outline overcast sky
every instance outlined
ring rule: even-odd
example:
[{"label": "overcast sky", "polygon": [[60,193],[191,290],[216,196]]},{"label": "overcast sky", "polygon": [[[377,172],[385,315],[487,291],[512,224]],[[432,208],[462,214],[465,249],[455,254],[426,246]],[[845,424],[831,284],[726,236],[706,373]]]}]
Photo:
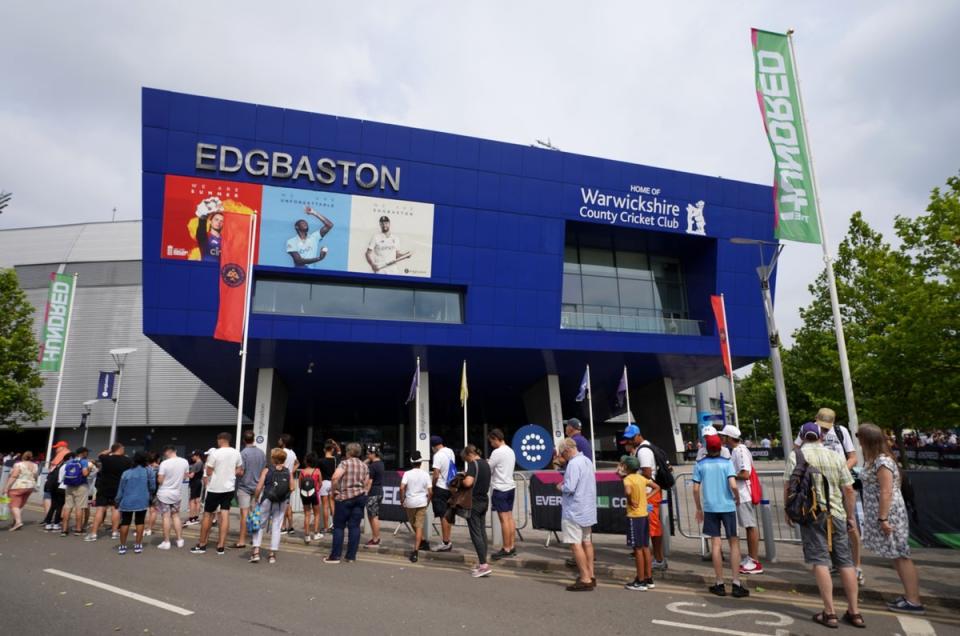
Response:
[{"label": "overcast sky", "polygon": [[[773,164],[755,99],[749,30],[751,25],[779,32],[793,27],[812,145],[830,242],[835,251],[853,211],[860,209],[872,225],[889,235],[895,214],[915,216],[924,210],[931,190],[960,168],[959,2],[816,2],[775,4],[770,2],[337,2],[230,2],[144,3],[50,2],[36,0],[0,5],[0,188],[16,194],[0,221],[0,229],[109,219],[115,206],[120,219],[140,218],[140,86],[145,86],[433,129],[519,143],[549,138],[563,150],[763,184],[771,184]],[[799,324],[798,308],[810,301],[806,289],[816,273],[820,247],[789,243],[780,264],[777,321],[786,338]]]}]

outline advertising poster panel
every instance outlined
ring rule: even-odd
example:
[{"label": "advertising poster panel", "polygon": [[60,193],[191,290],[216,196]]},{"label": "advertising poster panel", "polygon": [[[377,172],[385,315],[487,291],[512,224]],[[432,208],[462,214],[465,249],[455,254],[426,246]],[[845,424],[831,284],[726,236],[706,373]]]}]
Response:
[{"label": "advertising poster panel", "polygon": [[321,192],[299,189],[264,186],[263,191],[259,264],[264,265],[322,270],[347,271],[352,197],[344,194]]},{"label": "advertising poster panel", "polygon": [[348,270],[353,272],[424,277],[431,277],[434,205],[430,204],[369,197],[354,196],[351,208],[350,244]]},{"label": "advertising poster panel", "polygon": [[165,179],[161,256],[169,259],[219,262],[223,237],[230,229],[224,212],[245,216],[260,210],[262,186],[218,180],[167,175]]}]

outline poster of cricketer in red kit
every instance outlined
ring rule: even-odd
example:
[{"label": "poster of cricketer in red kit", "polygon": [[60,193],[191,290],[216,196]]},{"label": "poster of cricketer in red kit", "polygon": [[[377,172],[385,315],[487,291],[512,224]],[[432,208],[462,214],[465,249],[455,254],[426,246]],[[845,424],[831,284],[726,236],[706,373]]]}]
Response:
[{"label": "poster of cricketer in red kit", "polygon": [[262,186],[258,185],[182,176],[167,175],[165,179],[161,257],[173,259],[212,262],[219,263],[224,236],[230,231],[230,220],[256,213],[261,209]]}]

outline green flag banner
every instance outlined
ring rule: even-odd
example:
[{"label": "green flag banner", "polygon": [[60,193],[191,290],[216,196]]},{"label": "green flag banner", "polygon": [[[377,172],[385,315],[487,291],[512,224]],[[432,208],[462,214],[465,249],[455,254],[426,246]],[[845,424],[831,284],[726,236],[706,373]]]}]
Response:
[{"label": "green flag banner", "polygon": [[48,296],[39,361],[41,371],[60,372],[61,365],[70,319],[71,302],[74,291],[74,279],[72,275],[52,273]]},{"label": "green flag banner", "polygon": [[775,234],[778,239],[820,244],[821,238],[818,221],[811,163],[800,102],[799,90],[787,35],[752,29],[752,41],[756,79],[756,95],[775,162],[774,194],[775,204]]}]

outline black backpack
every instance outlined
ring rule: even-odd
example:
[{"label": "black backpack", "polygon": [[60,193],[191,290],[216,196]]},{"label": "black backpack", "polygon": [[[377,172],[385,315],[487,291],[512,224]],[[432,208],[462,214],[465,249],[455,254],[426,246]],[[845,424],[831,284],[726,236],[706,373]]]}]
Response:
[{"label": "black backpack", "polygon": [[663,490],[669,490],[674,487],[676,481],[672,471],[674,471],[665,451],[659,447],[647,441],[644,445],[648,447],[654,455],[656,467],[656,473],[653,481]]},{"label": "black backpack", "polygon": [[[830,515],[829,488],[829,483],[819,469],[809,464],[804,457],[800,448],[795,449],[797,463],[787,482],[786,506],[786,514],[791,521],[800,525],[810,525],[818,522],[824,512]],[[817,479],[822,480],[826,502],[818,500],[815,485]]]},{"label": "black backpack", "polygon": [[316,482],[313,471],[310,474],[302,473],[299,481],[299,490],[301,497],[308,499],[316,497]]},{"label": "black backpack", "polygon": [[271,468],[266,475],[263,492],[263,498],[274,503],[280,503],[285,501],[290,497],[289,471],[285,468],[279,469]]}]

